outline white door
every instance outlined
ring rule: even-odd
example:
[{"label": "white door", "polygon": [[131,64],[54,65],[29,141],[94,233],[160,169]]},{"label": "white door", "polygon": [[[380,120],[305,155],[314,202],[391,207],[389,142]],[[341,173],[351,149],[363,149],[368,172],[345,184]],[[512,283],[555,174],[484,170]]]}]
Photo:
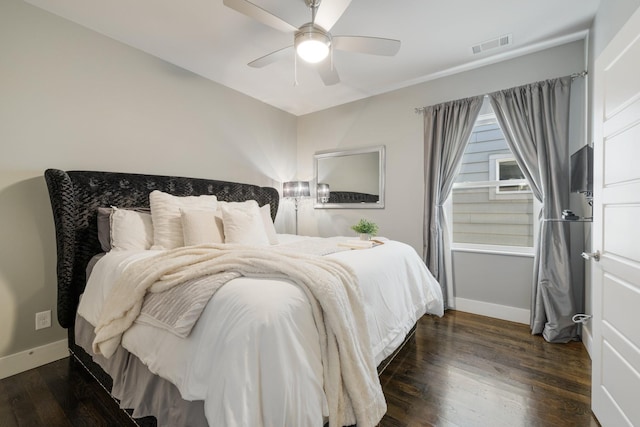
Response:
[{"label": "white door", "polygon": [[638,10],[596,60],[594,82],[594,215],[592,249],[600,251],[600,261],[592,260],[593,345],[592,358],[592,409],[603,427],[640,426],[640,230],[640,10]]}]

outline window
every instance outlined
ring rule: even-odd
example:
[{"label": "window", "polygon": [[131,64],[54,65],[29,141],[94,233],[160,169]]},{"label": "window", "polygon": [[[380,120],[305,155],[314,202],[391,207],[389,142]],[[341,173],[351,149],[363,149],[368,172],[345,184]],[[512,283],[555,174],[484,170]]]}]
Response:
[{"label": "window", "polygon": [[530,188],[528,185],[523,173],[519,167],[513,155],[510,153],[508,154],[495,154],[489,155],[490,167],[490,180],[494,180],[498,182],[496,186],[496,193],[501,194],[508,194],[530,192]]},{"label": "window", "polygon": [[529,248],[533,247],[534,209],[534,199],[523,173],[518,166],[493,113],[489,102],[486,99],[463,156],[461,167],[453,187],[451,199],[452,221],[452,240],[455,248],[478,245],[495,247],[500,246]]}]

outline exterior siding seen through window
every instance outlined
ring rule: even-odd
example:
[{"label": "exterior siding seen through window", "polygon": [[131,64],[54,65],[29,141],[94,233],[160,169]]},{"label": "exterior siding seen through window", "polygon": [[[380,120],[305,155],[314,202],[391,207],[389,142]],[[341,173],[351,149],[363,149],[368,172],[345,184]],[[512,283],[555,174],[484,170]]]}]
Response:
[{"label": "exterior siding seen through window", "polygon": [[461,167],[452,192],[453,220],[453,242],[490,245],[533,247],[533,197],[528,186],[522,186],[527,191],[504,191],[513,187],[503,187],[501,191],[496,191],[499,183],[496,179],[496,158],[513,158],[502,132],[494,117],[487,119],[488,115],[483,115],[474,128],[463,158]]}]

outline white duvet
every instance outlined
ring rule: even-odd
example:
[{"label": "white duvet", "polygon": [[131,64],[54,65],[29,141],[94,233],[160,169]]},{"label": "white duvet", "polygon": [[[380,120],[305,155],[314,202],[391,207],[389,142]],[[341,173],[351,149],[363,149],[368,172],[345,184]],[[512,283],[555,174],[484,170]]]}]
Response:
[{"label": "white duvet", "polygon": [[[319,340],[308,301],[302,290],[291,281],[241,277],[228,282],[211,299],[189,336],[185,339],[150,325],[135,323],[123,336],[122,345],[149,367],[151,371],[174,383],[185,400],[204,400],[206,417],[210,426],[322,426],[328,414],[323,379]],[[351,266],[358,278],[363,294],[369,334],[376,365],[394,351],[420,316],[426,313],[443,315],[441,288],[412,247],[398,242],[386,241],[383,245],[370,249],[338,252],[327,256],[338,258]],[[94,268],[77,312],[90,323],[96,325],[105,299],[120,273],[131,262],[158,253],[154,251],[112,251],[103,257]],[[304,237],[278,235],[281,245]]]}]

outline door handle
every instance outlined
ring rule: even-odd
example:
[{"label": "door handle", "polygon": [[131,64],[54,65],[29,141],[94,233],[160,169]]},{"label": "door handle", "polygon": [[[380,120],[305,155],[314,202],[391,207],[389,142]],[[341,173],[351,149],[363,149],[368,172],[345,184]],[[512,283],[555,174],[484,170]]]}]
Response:
[{"label": "door handle", "polygon": [[598,251],[594,252],[582,252],[581,256],[585,259],[588,260],[592,259],[597,262],[598,261],[600,260],[600,252]]}]

